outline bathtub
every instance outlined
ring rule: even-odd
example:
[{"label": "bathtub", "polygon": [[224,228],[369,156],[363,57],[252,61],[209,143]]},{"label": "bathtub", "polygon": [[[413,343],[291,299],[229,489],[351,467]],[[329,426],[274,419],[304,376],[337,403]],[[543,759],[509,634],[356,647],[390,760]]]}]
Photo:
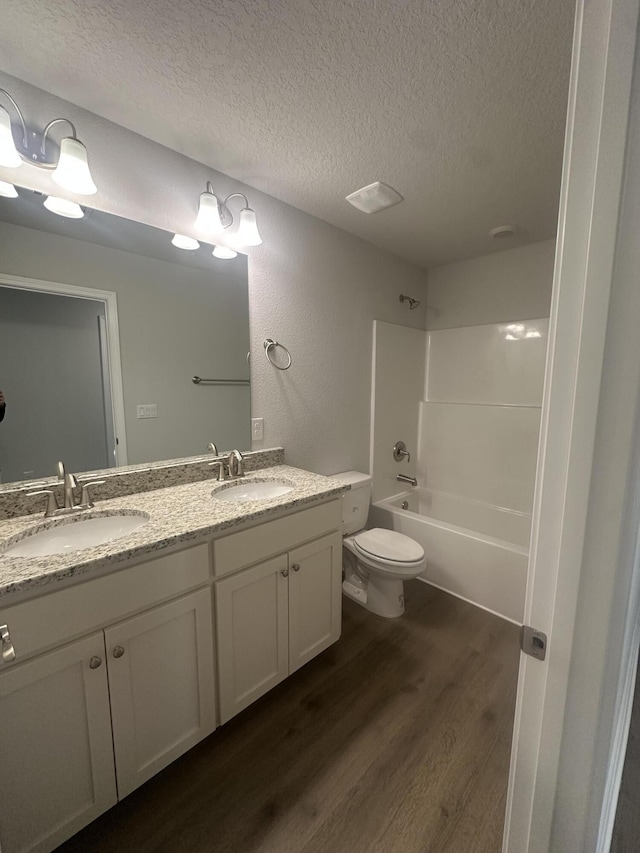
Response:
[{"label": "bathtub", "polygon": [[420,577],[425,581],[513,622],[522,623],[528,562],[531,515],[501,508],[451,495],[419,488],[374,503],[371,507],[367,526],[391,529],[413,538],[423,546],[427,557],[427,568]]}]

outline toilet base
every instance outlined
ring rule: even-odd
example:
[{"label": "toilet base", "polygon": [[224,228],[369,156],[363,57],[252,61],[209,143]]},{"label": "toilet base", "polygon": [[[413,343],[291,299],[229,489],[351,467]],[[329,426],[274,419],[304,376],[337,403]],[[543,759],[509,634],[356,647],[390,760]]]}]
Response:
[{"label": "toilet base", "polygon": [[397,580],[388,580],[377,576],[372,583],[371,577],[365,584],[357,578],[348,578],[343,581],[342,587],[344,595],[355,601],[369,611],[385,618],[396,618],[403,615],[405,608],[404,604],[403,581]]}]

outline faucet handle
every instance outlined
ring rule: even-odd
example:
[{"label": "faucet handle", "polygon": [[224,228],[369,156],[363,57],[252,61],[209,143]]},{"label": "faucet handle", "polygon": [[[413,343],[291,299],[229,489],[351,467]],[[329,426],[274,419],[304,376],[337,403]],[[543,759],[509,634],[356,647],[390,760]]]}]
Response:
[{"label": "faucet handle", "polygon": [[212,467],[217,474],[217,480],[221,482],[225,481],[226,467],[226,462],[224,459],[220,459],[213,462],[208,463],[209,467]]},{"label": "faucet handle", "polygon": [[91,481],[89,482],[80,484],[82,489],[81,494],[80,505],[84,508],[90,508],[94,506],[89,490],[93,487],[103,485],[106,481]]},{"label": "faucet handle", "polygon": [[47,496],[47,503],[45,511],[45,518],[52,516],[57,511],[58,507],[54,490],[45,489],[32,492],[27,492],[25,497]]}]

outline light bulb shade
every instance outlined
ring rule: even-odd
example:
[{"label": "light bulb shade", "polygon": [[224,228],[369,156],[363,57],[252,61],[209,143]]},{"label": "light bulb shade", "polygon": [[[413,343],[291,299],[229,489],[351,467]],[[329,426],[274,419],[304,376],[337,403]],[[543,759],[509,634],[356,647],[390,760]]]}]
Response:
[{"label": "light bulb shade", "polygon": [[180,234],[174,234],[171,243],[178,248],[186,250],[195,250],[199,248],[200,244],[196,239]]},{"label": "light bulb shade", "polygon": [[215,246],[212,253],[214,257],[221,259],[232,259],[237,257],[237,252],[229,248],[222,246]]},{"label": "light bulb shade", "polygon": [[12,168],[18,167],[22,162],[14,143],[9,113],[2,107],[0,107],[0,166]]},{"label": "light bulb shade", "polygon": [[14,185],[8,182],[0,181],[0,196],[8,198],[14,198],[18,197],[17,191]]},{"label": "light bulb shade", "polygon": [[213,193],[207,192],[203,192],[200,196],[198,212],[195,222],[196,229],[205,234],[210,234],[221,233],[223,230],[217,198]]},{"label": "light bulb shade", "polygon": [[86,148],[80,141],[72,137],[67,137],[62,139],[60,147],[60,153],[58,163],[52,175],[52,179],[60,186],[74,193],[82,195],[90,195],[97,192],[97,188],[91,176],[88,164]]},{"label": "light bulb shade", "polygon": [[62,217],[76,219],[83,218],[84,214],[83,210],[77,203],[57,197],[52,196],[48,196],[44,202],[44,207],[50,211]]},{"label": "light bulb shade", "polygon": [[255,212],[249,208],[244,208],[240,214],[240,220],[237,235],[238,243],[248,246],[256,246],[261,244],[262,242],[257,226]]}]

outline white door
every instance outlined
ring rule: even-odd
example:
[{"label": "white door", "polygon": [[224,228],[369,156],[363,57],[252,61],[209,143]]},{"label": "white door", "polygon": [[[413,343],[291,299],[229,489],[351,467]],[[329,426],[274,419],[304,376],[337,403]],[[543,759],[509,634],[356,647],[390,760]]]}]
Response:
[{"label": "white door", "polygon": [[119,800],[125,796],[213,731],[216,726],[211,592],[208,588],[193,593],[118,624],[105,631],[112,716],[114,747]]},{"label": "white door", "polygon": [[90,822],[116,802],[116,792],[103,633],[99,632],[55,651],[9,669],[0,675],[0,770],[2,806],[0,810],[0,846],[3,853],[22,853],[26,851],[50,851]]},{"label": "white door", "polygon": [[288,646],[288,564],[286,555],[282,555],[216,582],[216,620],[221,721],[225,722],[283,680],[289,673]]},{"label": "white door", "polygon": [[342,592],[341,584],[342,562],[342,539],[340,534],[335,533],[289,552],[289,671],[293,672],[339,639],[341,631],[341,614]]},{"label": "white door", "polygon": [[626,627],[628,602],[616,561],[621,550],[628,473],[635,454],[634,424],[640,361],[637,351],[639,311],[637,301],[637,268],[624,271],[619,225],[627,215],[636,222],[631,241],[637,246],[638,199],[622,193],[622,185],[638,14],[638,0],[604,0],[595,4],[578,0],[547,367],[525,615],[525,622],[549,636],[546,661],[523,656],[519,680],[504,845],[507,853],[588,853],[608,850],[606,826],[615,796],[615,737],[621,714],[615,707],[621,658],[612,641]]}]

